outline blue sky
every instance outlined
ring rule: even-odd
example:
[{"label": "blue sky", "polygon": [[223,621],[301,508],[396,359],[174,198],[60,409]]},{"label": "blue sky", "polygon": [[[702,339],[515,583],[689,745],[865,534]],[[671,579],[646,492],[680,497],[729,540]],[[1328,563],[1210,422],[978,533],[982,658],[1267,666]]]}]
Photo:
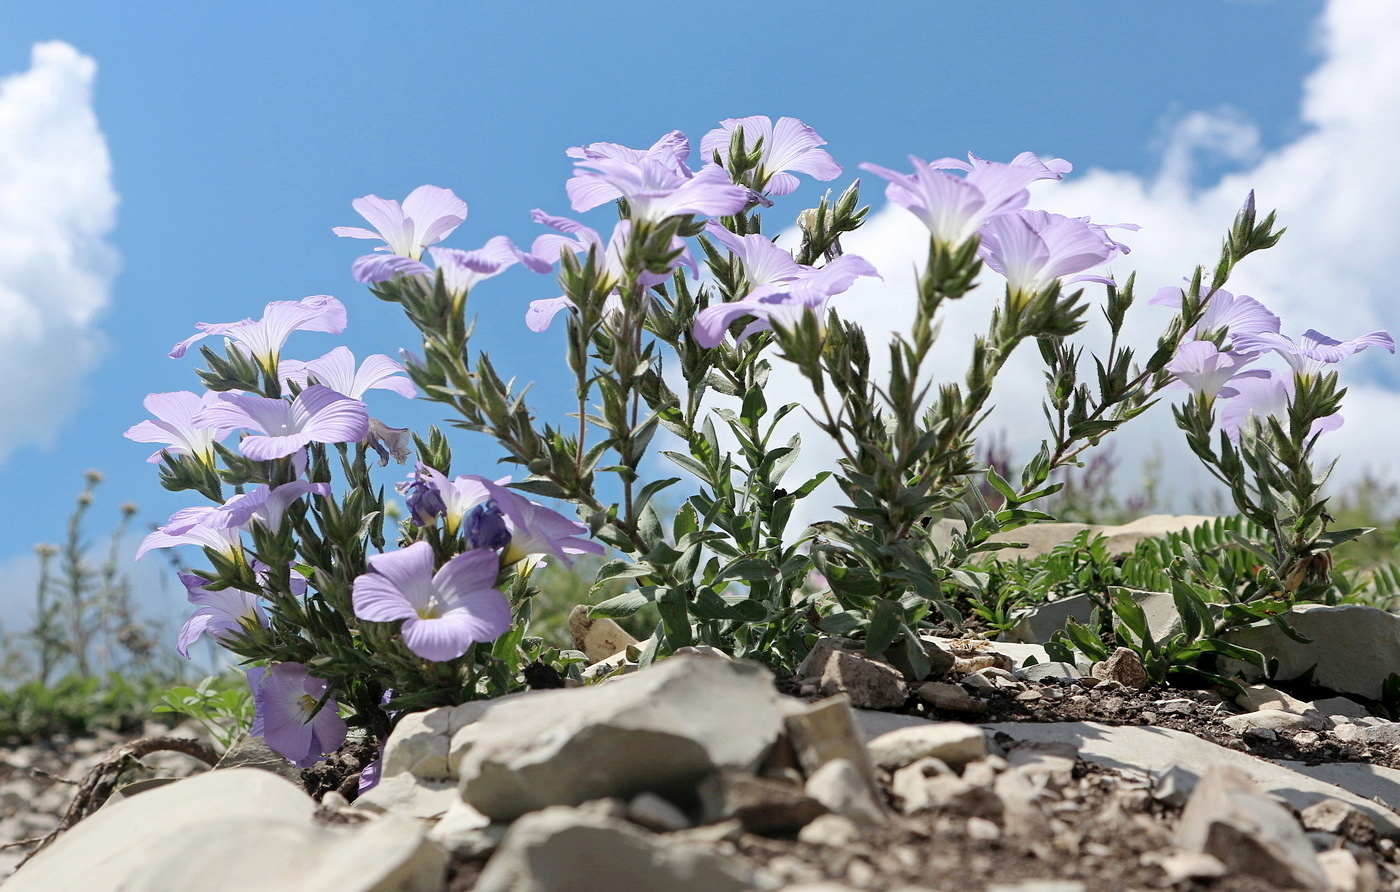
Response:
[{"label": "blue sky", "polygon": [[[565,147],[600,140],[643,146],[674,127],[697,139],[722,117],[796,115],[819,130],[850,179],[861,160],[901,167],[905,155],[977,154],[1002,160],[1024,149],[1071,159],[1082,177],[1057,197],[1102,220],[1136,212],[1183,236],[1146,262],[1181,271],[1183,251],[1214,245],[1250,174],[1290,179],[1268,166],[1328,127],[1327,112],[1304,106],[1319,67],[1340,66],[1371,31],[1365,0],[1146,4],[1113,2],[849,3],[844,2],[516,4],[364,3],[125,4],[0,0],[0,75],[11,87],[0,95],[0,237],[39,230],[55,239],[38,265],[0,246],[0,369],[23,395],[0,399],[0,575],[26,580],[31,545],[58,537],[85,467],[106,473],[96,518],[113,517],[119,501],[137,502],[143,526],[161,521],[188,499],[161,491],[145,447],[122,439],[148,392],[197,388],[196,357],[170,361],[164,354],[199,322],[258,316],[265,302],[329,293],[346,302],[351,325],[344,336],[297,334],[288,351],[307,360],[343,342],[360,355],[414,345],[409,326],[349,279],[349,263],[367,244],[334,238],[330,226],[359,224],[348,202],[367,193],[399,198],[423,182],[452,188],[468,202],[471,216],[447,244],[469,249],[502,232],[525,244],[535,235],[530,208],[567,214]],[[479,345],[508,373],[540,380],[558,335],[532,336],[520,322],[528,300],[555,295],[549,280],[518,269],[478,289]],[[370,407],[399,424],[424,425],[437,416],[386,395]],[[567,412],[563,390],[542,379],[534,394],[542,416]],[[789,220],[826,188],[810,184],[775,209]],[[46,72],[69,86],[63,96],[18,83]],[[52,51],[33,68],[34,46],[61,40],[77,53]],[[885,253],[903,249],[901,225],[891,221]],[[97,65],[88,106],[84,58]],[[875,183],[867,181],[867,197],[879,210],[885,202]],[[1357,280],[1370,289],[1381,274],[1367,266]],[[1371,362],[1365,374],[1381,383],[1389,372]],[[480,470],[496,457],[481,443]],[[63,314],[80,292],[83,312]]]}]

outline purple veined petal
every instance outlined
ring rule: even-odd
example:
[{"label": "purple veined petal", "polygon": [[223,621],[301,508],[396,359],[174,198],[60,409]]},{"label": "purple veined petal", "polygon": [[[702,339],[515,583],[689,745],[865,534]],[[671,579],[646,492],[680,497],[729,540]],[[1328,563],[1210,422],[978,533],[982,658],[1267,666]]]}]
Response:
[{"label": "purple veined petal", "polygon": [[291,422],[291,407],[283,400],[264,398],[253,394],[221,392],[216,402],[202,410],[193,417],[193,423],[202,426],[252,429],[264,433],[285,429]]},{"label": "purple veined petal", "polygon": [[250,317],[233,323],[195,323],[198,333],[176,344],[167,355],[171,358],[182,358],[194,343],[208,336],[215,336],[228,333],[240,326],[254,323]]},{"label": "purple veined petal", "polygon": [[796,176],[790,173],[781,171],[770,175],[765,190],[768,195],[781,196],[790,194],[798,188],[800,181]]},{"label": "purple veined petal", "polygon": [[261,321],[240,328],[233,336],[259,359],[275,358],[292,332],[302,330],[341,334],[347,325],[346,311],[342,303],[330,295],[316,295],[297,301],[275,301],[268,304]]},{"label": "purple veined petal", "polygon": [[335,227],[332,231],[343,237],[368,238],[382,238],[393,253],[416,257],[411,254],[413,231],[412,223],[398,201],[371,194],[351,201],[352,208],[369,222],[376,232],[372,234],[362,234],[368,231],[354,227]]},{"label": "purple veined petal", "polygon": [[418,657],[435,662],[444,662],[462,656],[476,640],[471,636],[475,624],[472,617],[464,611],[453,611],[437,617],[429,618],[410,617],[403,622],[401,633],[405,646]]},{"label": "purple veined petal", "polygon": [[1171,286],[1163,286],[1147,301],[1148,305],[1179,308],[1185,298],[1185,289]]},{"label": "purple veined petal", "polygon": [[359,400],[351,399],[327,387],[314,384],[298,395],[292,404],[292,416],[298,430],[305,431],[314,441],[326,443],[355,442],[363,439],[368,433],[368,417],[365,404]]},{"label": "purple veined petal", "polygon": [[256,708],[258,691],[267,675],[267,669],[263,667],[251,666],[246,669],[246,675],[250,689],[254,696],[255,708],[253,721],[249,730],[249,735],[257,737],[263,737],[265,733],[265,721],[261,711]]},{"label": "purple veined petal", "polygon": [[749,197],[748,190],[731,182],[727,171],[716,165],[708,164],[682,185],[664,198],[658,198],[649,212],[638,218],[659,221],[668,217],[686,215],[709,216],[720,216],[738,213],[748,205]]},{"label": "purple veined petal", "polygon": [[526,327],[535,332],[542,332],[549,328],[553,318],[562,310],[569,309],[576,309],[574,303],[567,297],[562,296],[550,299],[544,299],[532,301],[525,317]]},{"label": "purple veined petal", "polygon": [[428,543],[419,541],[405,548],[371,557],[368,561],[369,572],[356,578],[353,591],[356,616],[373,621],[390,621],[417,614],[419,609],[425,609],[434,601],[433,570],[434,557],[432,548]]},{"label": "purple veined petal", "polygon": [[151,393],[144,399],[143,406],[157,418],[141,422],[125,431],[124,436],[138,442],[152,442],[170,444],[151,455],[147,460],[154,463],[159,462],[163,453],[196,456],[207,462],[213,458],[213,444],[222,440],[232,432],[233,428],[207,427],[193,423],[194,416],[217,401],[217,395],[211,392],[199,396],[187,391],[166,393]]},{"label": "purple veined petal", "polygon": [[303,379],[309,384],[311,375],[314,375],[316,382],[352,399],[357,399],[360,394],[354,393],[355,373],[355,361],[353,353],[346,347],[338,346],[320,357],[305,364],[306,375]]},{"label": "purple veined petal", "polygon": [[[818,147],[827,144],[813,129],[798,119],[790,117],[781,117],[773,128],[765,153],[764,165],[770,171],[794,171],[808,174],[816,179],[825,181],[833,179],[842,173],[842,168],[828,152]],[[770,178],[768,191],[775,195],[788,194],[791,190],[779,191]]]},{"label": "purple veined petal", "polygon": [[[353,386],[360,394],[369,389],[382,389],[389,390],[407,399],[415,398],[418,392],[412,382],[404,376],[405,369],[402,364],[383,354],[374,354],[365,358],[356,373]],[[359,394],[348,394],[357,398]]]},{"label": "purple veined petal", "polygon": [[754,314],[754,305],[746,299],[707,307],[698,314],[692,332],[697,344],[706,349],[712,349],[722,342],[730,326],[741,317]]},{"label": "purple veined petal", "polygon": [[882,278],[874,266],[860,256],[851,254],[842,254],[811,274],[792,284],[791,289],[798,299],[810,303],[817,297],[827,297],[847,291],[858,277]]},{"label": "purple veined petal", "polygon": [[297,767],[306,768],[320,760],[319,755],[334,753],[343,745],[348,734],[348,726],[340,716],[332,698],[311,720],[312,740],[307,762]]},{"label": "purple veined petal", "polygon": [[1374,331],[1346,341],[1339,341],[1310,328],[1303,335],[1300,346],[1302,351],[1311,357],[1326,363],[1335,363],[1365,349],[1370,346],[1380,346],[1395,354],[1395,344],[1390,334],[1384,331]]},{"label": "purple veined petal", "polygon": [[468,214],[468,206],[449,189],[428,185],[423,185],[413,190],[404,201],[402,207],[405,214],[411,219],[414,228],[413,237],[415,245],[420,252],[425,247],[438,243],[464,222]]},{"label": "purple veined petal", "polygon": [[182,627],[179,633],[176,648],[178,654],[186,659],[190,659],[189,648],[199,637],[207,631],[213,618],[205,611],[196,611],[186,622]]},{"label": "purple veined petal", "polygon": [[240,441],[240,454],[255,461],[269,461],[290,456],[303,449],[315,440],[304,431],[280,436],[248,435]]},{"label": "purple veined petal", "polygon": [[597,176],[582,176],[577,174],[566,182],[566,194],[569,199],[571,208],[577,212],[585,212],[622,197],[624,194],[622,190],[607,180]]},{"label": "purple veined petal", "polygon": [[[448,594],[448,600],[454,607],[463,606],[461,599],[476,591],[493,589],[500,570],[500,564],[497,555],[487,549],[474,549],[449,559],[434,576],[434,583],[440,591]],[[506,626],[509,626],[509,612],[507,608]]]},{"label": "purple veined petal", "polygon": [[352,263],[351,272],[355,281],[368,284],[388,281],[400,275],[430,275],[431,271],[427,266],[419,261],[396,254],[379,253],[360,256]]}]

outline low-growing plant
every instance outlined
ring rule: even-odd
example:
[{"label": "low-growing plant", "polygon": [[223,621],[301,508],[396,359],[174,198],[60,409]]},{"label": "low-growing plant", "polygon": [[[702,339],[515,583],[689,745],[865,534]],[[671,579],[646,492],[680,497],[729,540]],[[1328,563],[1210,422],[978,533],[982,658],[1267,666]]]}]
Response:
[{"label": "low-growing plant", "polygon": [[[988,606],[987,577],[972,566],[1005,546],[990,536],[1051,517],[1037,506],[1062,488],[1055,476],[1181,381],[1198,394],[1177,413],[1195,451],[1230,488],[1240,511],[1266,535],[1231,537],[1262,562],[1227,617],[1322,593],[1327,550],[1349,535],[1331,531],[1309,462],[1317,424],[1330,425],[1340,397],[1335,375],[1309,366],[1282,405],[1243,396],[1247,384],[1231,382],[1246,348],[1310,356],[1318,339],[1293,349],[1259,325],[1252,300],[1222,290],[1239,261],[1279,240],[1272,215],[1257,221],[1252,195],[1232,224],[1217,264],[1166,295],[1174,315],[1149,351],[1125,343],[1125,318],[1137,302],[1133,276],[1122,283],[1088,272],[1127,250],[1104,225],[1028,209],[1030,183],[1064,178],[1072,166],[1026,153],[1008,162],[911,159],[913,173],[862,165],[887,182],[886,196],[929,227],[928,256],[908,305],[909,325],[884,345],[870,345],[856,314],[835,312],[830,299],[880,272],[841,244],[866,219],[857,181],[798,214],[790,250],[763,233],[763,213],[797,186],[799,173],[830,181],[843,173],[813,130],[795,119],[728,119],[700,140],[701,167],[689,166],[690,142],[677,130],[643,151],[601,142],[568,150],[576,168],[565,189],[576,213],[611,203],[620,217],[608,238],[580,222],[536,209],[531,217],[547,229],[526,251],[500,236],[469,252],[436,245],[466,220],[466,205],[447,189],[423,185],[401,203],[368,195],[352,203],[374,228],[337,227],[337,235],[385,242],[352,264],[353,277],[405,313],[422,336],[421,353],[356,359],[342,346],[309,363],[282,355],[293,331],[343,332],[347,309],[329,295],[269,303],[261,320],[202,324],[170,354],[179,358],[202,337],[223,336],[222,352],[202,345],[204,391],[151,394],[145,403],[156,418],[131,428],[128,437],[157,444],[163,485],[207,499],[172,516],[140,549],[197,544],[210,567],[182,576],[196,610],[180,634],[181,650],[208,633],[248,664],[257,734],[301,766],[336,748],[351,725],[382,738],[398,712],[460,702],[576,675],[582,656],[527,633],[538,602],[538,559],[568,565],[579,555],[597,555],[593,615],[624,618],[650,608],[657,620],[635,655],[642,665],[696,643],[791,671],[821,634],[858,637],[871,655],[897,654],[913,676],[930,667],[920,635],[937,614],[958,623],[950,592],[961,587]],[[524,321],[536,333],[562,320],[566,346],[561,367],[577,404],[571,418],[539,418],[526,402],[527,388],[472,345],[467,302],[484,281],[515,265],[557,274],[560,296],[532,301]],[[1033,343],[1046,367],[1048,438],[1018,475],[980,467],[972,457],[997,377],[1016,350]],[[439,428],[414,433],[370,417],[366,400],[375,388],[441,403],[452,426],[489,435],[516,472],[509,479],[451,472],[459,458]],[[969,308],[986,266],[1006,280],[961,381],[935,381],[929,367],[942,317]],[[1192,611],[1230,588],[1192,551],[1171,563],[1171,581]],[[1090,319],[1082,282],[1102,283],[1109,350],[1087,362],[1073,339]],[[798,472],[802,443],[788,420],[804,416],[840,454],[835,466]],[[389,528],[381,468],[415,453],[415,466],[395,487],[407,504],[403,519]],[[840,496],[835,515],[796,530],[793,515],[828,480]],[[808,397],[776,405],[768,381],[783,363],[805,379]],[[1077,585],[1112,585],[1117,578],[1087,540],[1088,561],[1068,571]],[[1232,398],[1247,411],[1216,444],[1214,400]],[[936,545],[929,528],[945,514],[962,521],[945,548]],[[1196,658],[1199,634],[1161,659],[1184,663]],[[526,497],[531,494],[573,508],[577,521]],[[1341,351],[1383,342],[1379,333],[1328,348]],[[659,450],[675,470],[658,474],[650,460]],[[871,350],[887,350],[887,368],[876,367]],[[677,506],[663,523],[659,498]],[[471,456],[478,472],[497,456]],[[678,445],[655,449],[662,430]]]}]

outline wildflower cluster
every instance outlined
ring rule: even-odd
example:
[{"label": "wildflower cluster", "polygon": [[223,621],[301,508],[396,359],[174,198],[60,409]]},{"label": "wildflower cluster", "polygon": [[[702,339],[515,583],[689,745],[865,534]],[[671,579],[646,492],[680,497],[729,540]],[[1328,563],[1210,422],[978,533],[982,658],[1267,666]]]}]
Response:
[{"label": "wildflower cluster", "polygon": [[[1284,589],[1300,561],[1332,544],[1308,463],[1317,434],[1338,424],[1336,375],[1320,367],[1368,345],[1394,346],[1383,332],[1340,343],[1310,332],[1298,345],[1279,335],[1279,320],[1255,301],[1222,290],[1236,262],[1276,241],[1272,216],[1256,224],[1252,200],[1237,219],[1208,288],[1198,268],[1185,290],[1165,293],[1178,311],[1144,362],[1120,338],[1135,282],[1119,286],[1103,267],[1130,249],[1109,232],[1138,229],[1029,208],[1031,183],[1069,175],[1070,163],[1024,153],[1008,161],[910,158],[912,173],[861,165],[887,182],[886,196],[928,226],[928,252],[904,332],[892,338],[888,371],[876,375],[858,312],[839,311],[841,295],[881,273],[841,244],[865,219],[858,182],[798,213],[795,235],[764,235],[762,214],[809,176],[828,182],[844,173],[812,128],[790,117],[728,119],[702,137],[695,162],[688,137],[674,130],[643,150],[602,142],[567,149],[575,167],[563,190],[575,214],[614,204],[618,217],[609,234],[542,208],[530,213],[543,230],[526,249],[499,235],[473,251],[440,246],[467,218],[467,205],[448,189],[422,185],[401,202],[368,195],[352,203],[372,228],[336,227],[336,235],[384,242],[350,266],[377,298],[399,305],[423,336],[421,352],[356,360],[343,346],[307,363],[280,355],[293,331],[343,332],[346,310],[331,296],[269,304],[261,321],[207,324],[171,352],[177,358],[202,337],[224,336],[223,354],[201,345],[207,393],[152,394],[130,438],[156,443],[165,486],[200,493],[211,503],[178,511],[141,549],[198,544],[213,568],[183,577],[196,610],[179,637],[181,653],[206,634],[250,663],[258,732],[299,765],[337,747],[351,724],[382,738],[396,711],[503,693],[522,684],[525,662],[546,657],[567,673],[571,659],[526,636],[535,560],[606,554],[593,590],[623,582],[627,590],[594,606],[594,615],[625,616],[653,604],[660,621],[640,651],[643,664],[697,642],[790,669],[823,633],[856,637],[916,678],[929,673],[921,636],[937,610],[958,622],[944,587],[985,585],[968,561],[995,548],[990,534],[1049,517],[1030,506],[1059,488],[1050,475],[1144,410],[1164,387],[1187,386],[1196,394],[1177,414],[1196,451],[1227,482],[1251,521],[1289,535],[1275,570]],[[572,421],[538,421],[518,386],[471,346],[467,302],[479,285],[515,266],[558,279],[520,309],[530,331],[566,327],[564,365],[578,406]],[[1029,339],[1046,362],[1048,438],[1017,484],[973,461],[975,434],[1006,360]],[[442,403],[455,426],[491,435],[518,474],[496,480],[452,472],[449,442],[435,427],[421,437],[368,416],[371,389]],[[1005,281],[962,382],[935,382],[927,368],[943,313],[976,291],[985,265]],[[1084,326],[1089,302],[1073,284],[1104,284],[1111,348],[1096,364],[1097,388],[1078,380],[1082,350],[1068,340]],[[838,466],[789,482],[802,442],[779,431],[801,409],[840,452]],[[384,533],[385,487],[373,482],[372,458],[407,462],[411,443],[417,460],[396,489],[407,509],[393,542]],[[794,509],[829,479],[839,492],[841,516],[793,531]],[[773,362],[791,363],[806,381],[811,395],[770,405]],[[945,548],[933,543],[930,522],[957,513],[965,524]],[[1244,366],[1273,350],[1296,372],[1290,379]],[[687,480],[669,523],[663,523],[657,496]],[[571,504],[577,521],[529,499],[530,494]],[[982,477],[1003,499],[994,510],[976,495]],[[1219,448],[1211,441],[1217,399],[1226,401]],[[655,477],[658,450],[679,474]]]}]

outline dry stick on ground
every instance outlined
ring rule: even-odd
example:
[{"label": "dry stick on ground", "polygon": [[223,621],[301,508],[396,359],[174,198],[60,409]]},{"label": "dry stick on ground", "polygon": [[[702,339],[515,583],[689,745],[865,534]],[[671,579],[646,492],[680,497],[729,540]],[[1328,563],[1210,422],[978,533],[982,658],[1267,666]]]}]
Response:
[{"label": "dry stick on ground", "polygon": [[112,794],[119,776],[130,760],[138,760],[147,755],[164,751],[179,752],[201,760],[211,766],[217,763],[219,755],[206,745],[192,739],[171,737],[147,737],[116,746],[77,783],[78,790],[58,825],[46,835],[23,840],[0,847],[7,848],[36,844],[20,863],[20,867],[65,831],[100,808]]}]

